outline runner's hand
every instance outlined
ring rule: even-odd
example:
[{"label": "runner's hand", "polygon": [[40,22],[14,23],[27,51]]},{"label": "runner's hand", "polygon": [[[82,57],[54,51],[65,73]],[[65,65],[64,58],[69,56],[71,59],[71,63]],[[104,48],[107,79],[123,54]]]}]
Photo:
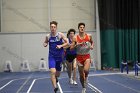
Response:
[{"label": "runner's hand", "polygon": [[62,48],[62,45],[57,45],[56,48],[58,49]]},{"label": "runner's hand", "polygon": [[48,44],[47,43],[43,43],[43,46],[46,47],[47,47]]},{"label": "runner's hand", "polygon": [[93,46],[90,46],[90,49],[93,50]]}]

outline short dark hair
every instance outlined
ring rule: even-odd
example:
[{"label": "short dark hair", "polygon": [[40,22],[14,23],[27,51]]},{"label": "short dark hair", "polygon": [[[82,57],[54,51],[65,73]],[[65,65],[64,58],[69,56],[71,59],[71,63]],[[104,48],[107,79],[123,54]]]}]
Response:
[{"label": "short dark hair", "polygon": [[58,23],[56,21],[52,21],[51,20],[50,25],[53,24],[57,26]]},{"label": "short dark hair", "polygon": [[85,23],[82,22],[78,24],[78,30],[79,28],[82,24],[85,28]]},{"label": "short dark hair", "polygon": [[68,30],[67,37],[68,37],[71,32],[74,32],[75,35],[76,31],[76,30],[72,28]]}]

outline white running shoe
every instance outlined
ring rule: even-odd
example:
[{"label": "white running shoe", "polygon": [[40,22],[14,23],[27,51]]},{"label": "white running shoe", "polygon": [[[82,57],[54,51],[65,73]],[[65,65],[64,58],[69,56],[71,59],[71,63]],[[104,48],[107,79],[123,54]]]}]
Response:
[{"label": "white running shoe", "polygon": [[73,80],[71,79],[69,80],[70,84],[73,84]]},{"label": "white running shoe", "polygon": [[86,88],[83,88],[81,93],[86,93]]},{"label": "white running shoe", "polygon": [[75,81],[72,82],[74,83],[72,84],[77,85],[77,82]]}]

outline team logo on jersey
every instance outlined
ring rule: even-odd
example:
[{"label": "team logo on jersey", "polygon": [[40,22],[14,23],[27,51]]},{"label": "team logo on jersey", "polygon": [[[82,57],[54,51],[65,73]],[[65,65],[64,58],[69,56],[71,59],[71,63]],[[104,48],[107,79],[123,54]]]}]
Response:
[{"label": "team logo on jersey", "polygon": [[55,39],[50,39],[50,42],[56,42],[60,41],[60,38],[57,36],[56,35]]}]

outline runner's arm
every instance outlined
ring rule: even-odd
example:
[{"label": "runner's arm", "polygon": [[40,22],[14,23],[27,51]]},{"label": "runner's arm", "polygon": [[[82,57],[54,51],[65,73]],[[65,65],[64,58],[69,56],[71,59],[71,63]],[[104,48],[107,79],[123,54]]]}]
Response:
[{"label": "runner's arm", "polygon": [[94,44],[91,34],[90,36],[90,41],[91,45],[90,49],[93,49],[94,45]]},{"label": "runner's arm", "polygon": [[67,37],[68,43],[69,44],[63,47],[65,49],[66,49],[70,47],[70,44],[68,39]]},{"label": "runner's arm", "polygon": [[70,45],[70,50],[74,49],[76,46],[76,37],[74,36],[72,40],[72,43]]},{"label": "runner's arm", "polygon": [[60,33],[61,36],[64,41],[65,42],[61,45],[57,45],[57,48],[60,49],[62,47],[64,47],[68,45],[68,40],[63,33]]},{"label": "runner's arm", "polygon": [[48,38],[47,35],[43,44],[44,47],[47,47],[48,43]]}]

